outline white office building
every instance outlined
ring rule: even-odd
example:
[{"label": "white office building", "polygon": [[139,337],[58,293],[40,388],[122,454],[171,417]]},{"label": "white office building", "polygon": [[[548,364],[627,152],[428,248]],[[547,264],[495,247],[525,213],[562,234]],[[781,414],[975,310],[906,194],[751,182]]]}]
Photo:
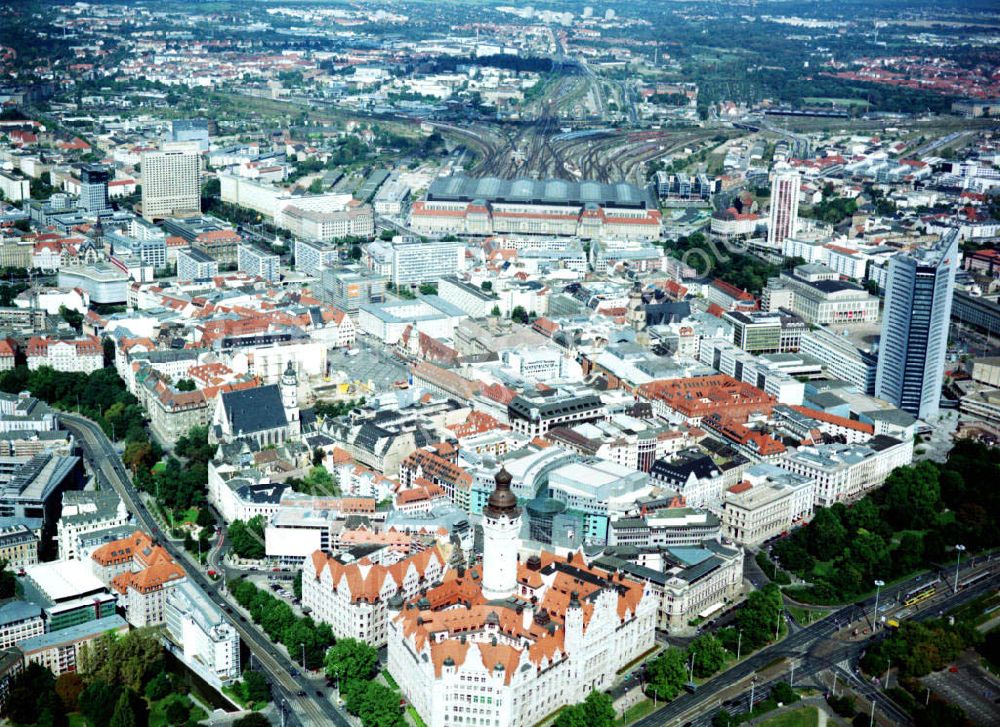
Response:
[{"label": "white office building", "polygon": [[758,463],[746,469],[741,482],[728,489],[724,496],[721,515],[724,536],[746,546],[756,546],[789,530],[793,527],[809,520],[813,514],[814,492],[814,483],[810,478],[790,472],[770,463]]},{"label": "white office building", "polygon": [[183,283],[211,279],[219,275],[219,264],[217,260],[198,249],[192,247],[177,250],[177,281]]},{"label": "white office building", "polygon": [[800,447],[775,460],[774,464],[783,469],[802,476],[814,482],[814,506],[828,507],[838,502],[851,502],[861,497],[870,490],[882,485],[889,474],[898,467],[909,465],[912,461],[913,449],[913,439],[903,441],[884,435],[873,437],[867,444],[819,444]]},{"label": "white office building", "polygon": [[238,247],[238,270],[254,277],[259,277],[268,282],[278,282],[280,278],[279,269],[280,259],[278,255],[249,244],[243,244]]},{"label": "white office building", "polygon": [[233,625],[199,587],[189,580],[185,580],[168,590],[165,603],[164,614],[168,648],[188,666],[208,682],[216,687],[238,680],[241,674],[240,653],[240,636]]},{"label": "white office building", "polygon": [[142,209],[144,218],[150,220],[178,216],[192,216],[200,213],[200,157],[198,144],[194,142],[165,143],[161,150],[144,152],[142,156]]}]

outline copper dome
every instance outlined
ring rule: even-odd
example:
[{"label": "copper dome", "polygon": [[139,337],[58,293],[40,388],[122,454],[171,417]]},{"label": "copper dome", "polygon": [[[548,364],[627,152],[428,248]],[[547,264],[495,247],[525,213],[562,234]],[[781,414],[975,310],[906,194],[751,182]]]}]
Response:
[{"label": "copper dome", "polygon": [[489,517],[498,517],[505,514],[509,517],[514,518],[518,512],[517,499],[511,489],[512,475],[502,466],[495,476],[495,488],[489,497],[487,505],[483,513]]}]

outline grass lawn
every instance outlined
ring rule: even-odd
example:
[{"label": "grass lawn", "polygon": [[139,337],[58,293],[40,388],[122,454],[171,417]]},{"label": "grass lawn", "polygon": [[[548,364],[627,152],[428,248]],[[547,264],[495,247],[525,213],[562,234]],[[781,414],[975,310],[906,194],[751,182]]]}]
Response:
[{"label": "grass lawn", "polygon": [[149,727],[167,727],[170,723],[167,719],[165,713],[166,706],[173,700],[180,699],[187,703],[190,709],[190,719],[196,722],[200,722],[208,717],[205,711],[199,707],[195,706],[189,697],[185,695],[178,695],[174,694],[150,705]]},{"label": "grass lawn", "polygon": [[798,623],[802,625],[806,625],[810,624],[826,615],[826,612],[812,610],[795,606],[788,606],[787,610]]},{"label": "grass lawn", "polygon": [[244,699],[239,690],[231,686],[222,686],[222,692],[229,697],[240,706],[253,711],[259,711],[266,707],[269,702],[257,703],[251,703]]},{"label": "grass lawn", "polygon": [[816,561],[812,570],[812,580],[819,580],[817,579],[827,578],[833,574],[833,561]]},{"label": "grass lawn", "polygon": [[406,711],[409,716],[412,720],[416,727],[426,727],[426,723],[422,720],[418,713],[412,705],[407,705]]},{"label": "grass lawn", "polygon": [[808,707],[785,712],[761,723],[762,727],[817,727],[819,719],[818,711],[816,707]]},{"label": "grass lawn", "polygon": [[646,699],[629,708],[625,714],[625,722],[630,723],[654,711],[655,706],[653,700]]}]

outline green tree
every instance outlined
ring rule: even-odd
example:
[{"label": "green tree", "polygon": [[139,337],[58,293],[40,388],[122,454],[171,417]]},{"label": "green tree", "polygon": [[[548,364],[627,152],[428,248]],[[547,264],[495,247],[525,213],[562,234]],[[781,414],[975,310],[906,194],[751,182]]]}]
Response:
[{"label": "green tree", "polygon": [[615,718],[615,712],[611,696],[593,689],[583,703],[583,711],[589,727],[610,727],[614,724]]},{"label": "green tree", "polygon": [[243,686],[244,694],[248,700],[256,704],[261,704],[270,701],[271,697],[270,688],[265,677],[260,672],[247,669],[243,673]]},{"label": "green tree", "polygon": [[122,689],[121,685],[114,683],[108,683],[99,679],[89,681],[80,696],[79,703],[83,714],[91,725],[105,725],[110,723],[113,714]]},{"label": "green tree", "polygon": [[375,681],[355,679],[341,685],[341,691],[348,711],[359,716],[364,727],[404,727],[406,723],[399,711],[399,697],[395,691]]},{"label": "green tree", "polygon": [[178,380],[175,387],[179,392],[190,392],[194,391],[198,388],[195,383],[192,379],[188,378],[183,378]]},{"label": "green tree", "polygon": [[309,192],[312,194],[322,194],[323,190],[323,183],[321,178],[316,178],[310,183],[309,188]]},{"label": "green tree", "polygon": [[0,559],[0,599],[4,599],[13,598],[16,593],[16,580],[14,572],[7,568],[7,561]]},{"label": "green tree", "polygon": [[160,672],[148,682],[144,691],[145,696],[152,701],[158,701],[168,696],[172,691],[172,686],[169,678],[166,672]]},{"label": "green tree", "polygon": [[737,624],[743,635],[743,649],[749,651],[764,645],[773,639],[783,605],[781,593],[777,586],[768,583],[764,588],[750,593],[737,615]]},{"label": "green tree", "polygon": [[848,533],[845,527],[829,508],[822,508],[816,511],[813,521],[808,525],[809,545],[809,551],[820,560],[829,560],[842,553],[846,545]]},{"label": "green tree", "polygon": [[934,463],[925,461],[911,467],[900,467],[890,473],[883,487],[883,499],[886,510],[886,517],[892,526],[898,529],[922,529],[933,523],[940,509],[941,497],[938,468]]},{"label": "green tree", "polygon": [[253,712],[237,720],[233,723],[235,727],[271,727],[271,724],[267,717],[257,712]]},{"label": "green tree", "polygon": [[337,643],[327,651],[324,661],[326,674],[329,678],[343,681],[357,679],[362,680],[370,678],[376,667],[378,659],[377,650],[364,642],[351,638],[345,638],[337,641]]},{"label": "green tree", "polygon": [[13,722],[26,725],[45,722],[56,725],[65,724],[65,713],[62,703],[55,690],[55,677],[48,669],[33,662],[11,680],[3,714]]},{"label": "green tree", "polygon": [[262,516],[256,516],[246,523],[240,520],[234,520],[229,526],[228,532],[232,549],[240,558],[257,559],[264,557],[265,553],[263,528],[264,524]]},{"label": "green tree", "polygon": [[668,648],[649,663],[647,669],[647,678],[650,690],[655,692],[658,698],[670,701],[675,698],[687,680],[687,671],[684,652],[675,648]]},{"label": "green tree", "polygon": [[95,680],[110,684],[120,684],[133,691],[140,692],[148,680],[163,669],[163,650],[156,628],[139,628],[121,636],[110,633],[84,645],[81,649],[78,667],[81,674],[88,683]]},{"label": "green tree", "polygon": [[529,320],[527,311],[521,306],[519,305],[514,307],[511,313],[511,319],[522,324],[527,324]]},{"label": "green tree", "polygon": [[362,248],[358,245],[352,245],[349,254],[350,260],[357,261],[361,260],[363,253]]},{"label": "green tree", "polygon": [[691,643],[688,648],[688,656],[694,654],[693,665],[694,674],[700,678],[706,678],[719,671],[724,666],[727,656],[726,652],[721,642],[713,634],[702,634]]},{"label": "green tree", "polygon": [[172,725],[183,725],[188,721],[191,711],[191,706],[187,697],[177,696],[169,701],[165,706],[164,710],[164,714],[168,722]]},{"label": "green tree", "polygon": [[204,507],[199,510],[196,520],[197,525],[202,528],[209,528],[214,529],[216,522],[214,517],[211,512],[207,507]]},{"label": "green tree", "polygon": [[138,718],[135,712],[128,690],[124,690],[121,694],[115,706],[110,723],[110,727],[138,727]]},{"label": "green tree", "polygon": [[779,682],[772,687],[770,694],[770,698],[785,705],[791,704],[800,700],[799,696],[788,683],[783,682]]}]

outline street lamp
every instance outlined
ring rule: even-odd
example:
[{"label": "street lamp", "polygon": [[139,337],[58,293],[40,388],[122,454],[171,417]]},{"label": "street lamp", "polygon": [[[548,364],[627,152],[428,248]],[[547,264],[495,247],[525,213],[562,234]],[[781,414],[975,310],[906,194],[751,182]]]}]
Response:
[{"label": "street lamp", "polygon": [[877,628],[878,618],[878,608],[879,594],[880,588],[885,585],[884,581],[878,579],[873,582],[876,586],[875,607],[873,619],[873,631]]},{"label": "street lamp", "polygon": [[693,672],[694,660],[697,652],[692,651],[690,660],[689,671],[689,682],[693,682]]},{"label": "street lamp", "polygon": [[304,643],[300,644],[302,651],[302,665],[304,671],[306,668],[305,647]]},{"label": "street lamp", "polygon": [[741,628],[738,632],[738,636],[737,657],[737,663],[740,659],[741,648],[742,632]]},{"label": "street lamp", "polygon": [[957,553],[956,570],[953,593],[957,593],[958,588],[959,574],[960,563],[961,555],[967,548],[962,544],[956,544],[955,549]]}]

